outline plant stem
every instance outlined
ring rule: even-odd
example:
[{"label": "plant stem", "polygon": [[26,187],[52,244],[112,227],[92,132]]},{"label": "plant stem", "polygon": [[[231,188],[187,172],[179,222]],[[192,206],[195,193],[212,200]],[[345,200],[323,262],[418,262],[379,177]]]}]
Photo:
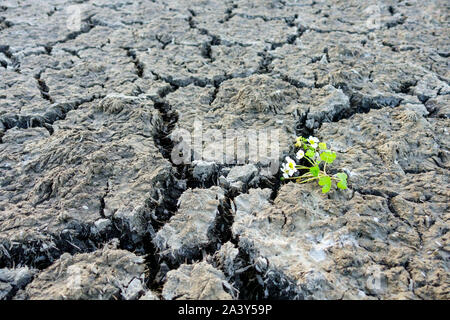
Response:
[{"label": "plant stem", "polygon": [[312,177],[312,176],[309,172],[304,174],[303,175],[294,177],[284,178],[284,180],[295,179],[299,179],[303,178]]},{"label": "plant stem", "polygon": [[306,156],[304,157],[314,166],[316,166],[316,163],[308,157]]},{"label": "plant stem", "polygon": [[319,177],[315,177],[299,182],[300,184],[304,183],[317,179],[319,179]]}]

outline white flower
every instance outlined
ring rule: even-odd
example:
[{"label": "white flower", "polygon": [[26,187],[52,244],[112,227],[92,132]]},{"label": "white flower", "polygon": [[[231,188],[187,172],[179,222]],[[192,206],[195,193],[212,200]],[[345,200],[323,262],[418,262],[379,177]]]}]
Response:
[{"label": "white flower", "polygon": [[283,163],[280,169],[283,174],[284,179],[285,178],[289,178],[289,173],[290,171],[287,165],[288,164],[285,164]]},{"label": "white flower", "polygon": [[290,158],[291,157],[286,157],[286,164],[284,166],[284,171],[290,176],[291,176],[296,172],[298,171],[296,167],[296,165],[295,161]]},{"label": "white flower", "polygon": [[298,171],[296,167],[296,162],[289,157],[286,157],[286,163],[283,163],[281,168],[280,169],[283,174],[283,177],[286,178],[292,177],[294,173]]},{"label": "white flower", "polygon": [[296,158],[299,160],[303,158],[304,156],[304,152],[303,150],[299,150],[296,154]]},{"label": "white flower", "polygon": [[319,141],[319,139],[315,137],[311,136],[308,139],[308,141],[313,148],[317,148]]}]

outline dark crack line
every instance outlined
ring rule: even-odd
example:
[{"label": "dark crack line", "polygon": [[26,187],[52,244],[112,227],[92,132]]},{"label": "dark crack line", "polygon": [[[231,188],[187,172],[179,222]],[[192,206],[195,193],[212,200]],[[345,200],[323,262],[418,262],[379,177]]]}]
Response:
[{"label": "dark crack line", "polygon": [[7,18],[4,17],[0,17],[0,31],[2,31],[13,26],[14,24],[11,22],[5,19]]},{"label": "dark crack line", "polygon": [[9,45],[0,45],[0,53],[3,53],[11,62],[11,66],[15,72],[20,73],[20,64],[19,60],[12,52]]},{"label": "dark crack line", "polygon": [[46,85],[45,80],[44,81],[41,77],[42,72],[39,72],[39,73],[35,75],[35,79],[36,79],[38,84],[38,88],[41,94],[42,98],[52,103],[54,103],[54,101],[52,97],[50,96],[49,91],[49,87]]},{"label": "dark crack line", "polygon": [[144,65],[137,57],[136,51],[134,49],[130,48],[126,47],[128,48],[122,48],[127,51],[127,56],[131,58],[133,63],[135,66],[136,73],[139,78],[142,78],[144,73]]},{"label": "dark crack line", "polygon": [[3,133],[4,132],[15,127],[26,129],[36,127],[42,127],[48,130],[51,136],[53,134],[54,130],[52,126],[55,121],[65,119],[66,115],[69,111],[78,109],[79,106],[85,103],[91,102],[104,96],[99,96],[95,95],[91,97],[70,102],[53,104],[49,109],[44,115],[22,115],[18,114],[14,115],[7,115],[0,117],[0,123],[3,128]]},{"label": "dark crack line", "polygon": [[414,222],[410,222],[406,219],[401,217],[399,213],[395,210],[395,208],[392,204],[392,197],[388,197],[387,200],[388,208],[391,213],[397,218],[414,230],[417,234],[419,238],[420,248],[417,248],[418,250],[422,248],[423,248],[423,238],[422,234],[419,230],[417,225],[414,224]]},{"label": "dark crack line", "polygon": [[160,35],[156,35],[155,38],[160,44],[161,42],[161,48],[163,51],[166,47],[168,45],[173,42],[171,41],[173,40],[164,41],[162,40]]},{"label": "dark crack line", "polygon": [[241,13],[237,13],[232,16],[236,15],[240,17],[246,19],[250,20],[261,19],[265,22],[274,21],[284,21],[289,24],[292,24],[289,26],[293,26],[293,21],[298,18],[298,14],[274,17],[269,17],[262,15],[253,15]]},{"label": "dark crack line", "polygon": [[220,20],[219,23],[223,23],[229,21],[235,14],[233,13],[233,9],[239,8],[237,4],[232,4],[232,6],[226,9],[225,14],[226,15],[223,20]]},{"label": "dark crack line", "polygon": [[106,189],[104,194],[100,199],[100,204],[99,213],[102,218],[104,218],[106,217],[104,211],[106,206],[105,201],[105,199],[108,195],[110,191],[109,181],[107,181],[106,185]]},{"label": "dark crack line", "polygon": [[93,22],[92,17],[96,14],[93,14],[88,17],[82,21],[84,24],[80,30],[69,33],[64,39],[55,41],[54,42],[50,42],[45,45],[45,47],[53,47],[57,44],[63,44],[76,39],[81,35],[87,33],[88,33],[94,28],[98,25],[97,24]]},{"label": "dark crack line", "polygon": [[386,200],[387,207],[392,216],[399,220],[405,224],[416,232],[419,238],[420,247],[414,249],[419,250],[423,247],[423,240],[421,232],[418,230],[418,226],[414,225],[414,223],[410,222],[406,219],[401,217],[399,213],[397,212],[392,204],[392,198],[399,195],[398,193],[392,192],[386,193],[379,191],[375,189],[367,189],[365,190],[357,188],[354,188],[354,186],[351,186],[353,190],[354,190],[362,195],[367,195],[380,197]]},{"label": "dark crack line", "polygon": [[[348,88],[345,84],[341,84],[335,88],[341,89],[345,95],[349,98],[350,107],[349,109],[335,114],[332,119],[319,119],[317,127],[308,127],[306,124],[310,110],[308,110],[299,117],[296,128],[297,128],[297,134],[305,136],[311,135],[316,131],[320,129],[323,123],[338,122],[345,119],[349,119],[356,114],[360,114],[367,113],[374,109],[374,110],[386,108],[394,108],[399,106],[403,100],[401,99],[392,98],[391,100],[387,99],[387,102],[379,103],[376,98],[366,97],[357,91],[354,91]],[[290,83],[298,88],[302,88],[306,86],[300,82],[300,84],[286,77],[282,77],[283,80]]]}]

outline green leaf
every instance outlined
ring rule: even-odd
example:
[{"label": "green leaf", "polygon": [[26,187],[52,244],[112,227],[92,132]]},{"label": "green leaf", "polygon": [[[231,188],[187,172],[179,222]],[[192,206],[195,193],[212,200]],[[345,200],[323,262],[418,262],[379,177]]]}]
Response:
[{"label": "green leaf", "polygon": [[347,189],[347,182],[346,180],[342,180],[338,182],[337,185],[338,188],[343,190]]},{"label": "green leaf", "polygon": [[333,163],[333,162],[336,158],[336,154],[333,152],[329,151],[325,151],[320,154],[320,157],[321,159],[329,164]]},{"label": "green leaf", "polygon": [[319,185],[323,187],[322,190],[323,193],[327,193],[331,188],[331,178],[328,176],[322,176],[319,180]]},{"label": "green leaf", "polygon": [[309,149],[305,154],[306,156],[312,159],[314,158],[315,152],[311,149]]},{"label": "green leaf", "polygon": [[320,174],[319,173],[320,170],[318,166],[313,166],[315,167],[312,167],[309,169],[311,174],[315,177],[316,177]]},{"label": "green leaf", "polygon": [[326,143],[322,143],[324,142],[320,143],[319,144],[319,148],[322,150],[326,150],[327,148]]},{"label": "green leaf", "polygon": [[337,183],[337,187],[340,189],[344,189],[343,190],[347,189],[347,174],[340,172],[342,173],[337,173],[336,176],[341,180]]}]

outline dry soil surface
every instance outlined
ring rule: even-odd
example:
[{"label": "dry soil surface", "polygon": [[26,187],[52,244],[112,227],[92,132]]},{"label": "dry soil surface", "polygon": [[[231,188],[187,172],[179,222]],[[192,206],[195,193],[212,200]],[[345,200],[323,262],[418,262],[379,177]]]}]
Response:
[{"label": "dry soil surface", "polygon": [[[242,0],[68,1],[64,0],[32,1],[6,0],[0,2],[0,299],[450,299],[449,258],[450,138],[449,2],[445,0],[366,1],[352,0]],[[263,163],[225,164],[206,159],[188,164],[175,163],[172,158],[178,129],[192,129],[195,119],[202,120],[203,129],[280,130],[279,158],[293,153],[292,143],[297,135],[316,135],[338,152],[333,168],[347,172],[349,189],[323,195],[318,185],[285,183],[264,173]],[[213,140],[204,144],[214,149]]]}]

